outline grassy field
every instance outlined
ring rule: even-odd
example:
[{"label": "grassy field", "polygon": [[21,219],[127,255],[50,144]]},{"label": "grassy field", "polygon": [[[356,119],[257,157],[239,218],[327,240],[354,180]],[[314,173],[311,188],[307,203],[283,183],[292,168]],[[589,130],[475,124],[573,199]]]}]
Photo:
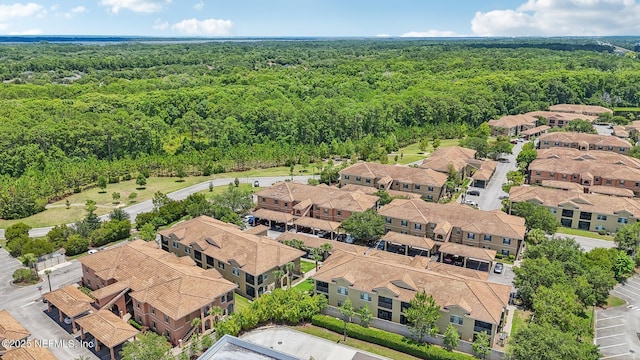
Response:
[{"label": "grassy field", "polygon": [[311,325],[306,325],[304,326],[296,326],[294,329],[305,333],[326,339],[333,342],[338,342],[345,345],[365,351],[383,356],[391,359],[404,360],[414,360],[419,358],[384,347],[348,337],[346,341],[342,341],[343,336],[328,330]]},{"label": "grassy field", "polygon": [[609,241],[613,241],[614,236],[606,235],[601,235],[595,232],[588,231],[577,229],[562,227],[558,227],[557,232],[560,233],[568,235],[580,236],[594,238]]},{"label": "grassy field", "polygon": [[[425,152],[422,152],[419,148],[419,144],[415,143],[404,147],[393,153],[388,155],[389,163],[391,164],[395,163],[395,156],[398,155],[398,164],[408,164],[425,158],[434,151],[432,145],[432,141],[429,141],[429,144]],[[440,147],[444,147],[455,146],[459,144],[459,139],[446,139],[441,141]]]},{"label": "grassy field", "polygon": [[306,279],[305,281],[298,284],[293,287],[293,289],[295,289],[301,292],[307,292],[312,293],[314,290],[314,281],[311,279]]},{"label": "grassy field", "polygon": [[235,306],[235,311],[238,312],[244,309],[248,309],[250,306],[251,302],[246,298],[236,293],[234,294]]},{"label": "grassy field", "polygon": [[309,271],[313,269],[315,269],[315,261],[309,261],[302,259],[301,258],[300,266],[301,264],[301,269],[303,273],[307,273]]},{"label": "grassy field", "polygon": [[627,303],[625,301],[617,297],[610,295],[609,295],[607,299],[607,307],[614,307],[624,305]]},{"label": "grassy field", "polygon": [[516,334],[518,330],[524,328],[526,325],[526,321],[530,318],[531,314],[530,312],[521,310],[515,310],[515,311],[512,322],[512,328],[510,334],[511,338],[512,337]]},{"label": "grassy field", "polygon": [[[112,202],[112,193],[120,192],[120,206],[126,206],[152,199],[154,193],[158,191],[166,194],[198,183],[219,178],[234,178],[245,179],[253,177],[282,176],[289,175],[290,168],[286,167],[264,169],[255,169],[244,172],[237,172],[217,174],[207,177],[186,177],[183,182],[177,182],[178,178],[172,177],[154,177],[147,179],[147,186],[143,189],[138,189],[135,180],[125,181],[115,184],[109,184],[103,194],[99,188],[88,189],[78,194],[74,194],[60,201],[48,205],[49,208],[42,212],[23,219],[15,220],[0,220],[0,228],[4,229],[18,222],[22,222],[33,228],[51,226],[76,222],[86,215],[84,208],[87,200],[94,200],[98,207],[96,211],[97,215],[107,214],[116,207]],[[128,202],[128,195],[134,191],[137,195],[134,202]],[[293,170],[296,175],[301,174],[302,166]],[[71,206],[68,210],[65,204],[68,198]],[[219,191],[223,191],[225,187],[220,187]]]}]

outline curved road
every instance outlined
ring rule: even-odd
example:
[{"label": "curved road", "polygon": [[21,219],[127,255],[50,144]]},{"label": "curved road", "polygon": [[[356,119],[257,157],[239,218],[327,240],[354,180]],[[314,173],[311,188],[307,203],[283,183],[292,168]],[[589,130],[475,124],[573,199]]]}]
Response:
[{"label": "curved road", "polygon": [[[215,186],[224,186],[234,181],[234,178],[223,178],[219,179],[214,179],[190,186],[167,194],[169,198],[176,200],[182,200],[194,193],[208,190],[210,182]],[[137,215],[146,212],[150,212],[153,208],[152,200],[147,200],[125,208],[123,209],[129,214],[131,222],[134,222]],[[274,177],[247,177],[239,178],[240,183],[248,183],[252,184],[255,180],[259,181],[261,187],[267,187],[277,182],[283,181],[291,178],[291,176],[278,176]],[[29,237],[44,237],[54,226],[48,227],[36,228],[29,230]],[[312,176],[294,176],[293,179],[304,183]],[[100,216],[100,220],[104,221],[108,219],[108,214]],[[4,229],[0,229],[0,239],[4,239]]]}]

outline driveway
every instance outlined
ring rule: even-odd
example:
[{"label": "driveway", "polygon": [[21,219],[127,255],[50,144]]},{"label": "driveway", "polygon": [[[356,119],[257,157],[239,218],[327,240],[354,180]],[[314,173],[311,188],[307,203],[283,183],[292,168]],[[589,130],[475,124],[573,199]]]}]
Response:
[{"label": "driveway", "polygon": [[513,265],[505,263],[502,273],[498,274],[494,273],[493,268],[490,270],[488,280],[491,282],[508,285],[512,286],[512,291],[517,291],[513,285],[513,281],[515,277],[515,273],[513,271]]},{"label": "driveway", "polygon": [[285,327],[270,327],[253,330],[241,336],[241,339],[257,344],[303,359],[313,359],[320,360],[324,359],[331,360],[372,359],[387,359],[387,358],[344,345],[330,341]]},{"label": "driveway", "polygon": [[640,276],[636,275],[628,280],[625,284],[618,284],[611,292],[611,294],[626,301],[628,304],[612,308],[596,310],[595,334],[594,341],[600,347],[601,359],[632,360],[639,360],[640,358],[640,321]]},{"label": "driveway", "polygon": [[616,246],[615,242],[582,236],[570,235],[559,233],[555,233],[553,237],[566,238],[574,238],[580,245],[585,252],[587,252],[595,248],[612,248]]}]

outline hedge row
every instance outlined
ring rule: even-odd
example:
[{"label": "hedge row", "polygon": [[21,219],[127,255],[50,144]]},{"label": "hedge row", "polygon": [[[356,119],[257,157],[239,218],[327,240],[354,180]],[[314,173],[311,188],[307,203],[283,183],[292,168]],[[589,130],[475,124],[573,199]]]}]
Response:
[{"label": "hedge row", "polygon": [[[347,336],[386,347],[398,351],[424,359],[437,360],[466,360],[474,358],[465,354],[449,351],[437,346],[432,346],[420,345],[412,341],[407,339],[401,335],[373,328],[365,328],[357,324],[347,323]],[[344,325],[343,321],[330,316],[320,315],[313,315],[311,324],[342,334],[344,330]]]}]

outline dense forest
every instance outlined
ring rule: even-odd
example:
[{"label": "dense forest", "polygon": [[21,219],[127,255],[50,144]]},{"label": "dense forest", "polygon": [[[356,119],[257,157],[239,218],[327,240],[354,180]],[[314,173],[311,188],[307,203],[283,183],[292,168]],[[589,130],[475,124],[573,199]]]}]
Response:
[{"label": "dense forest", "polygon": [[20,218],[42,210],[47,202],[94,184],[101,175],[113,182],[143,174],[147,176],[206,175],[227,170],[315,162],[332,155],[366,159],[386,159],[386,153],[425,138],[462,138],[473,133],[478,125],[498,116],[544,109],[555,103],[581,103],[608,106],[640,106],[640,62],[632,56],[621,56],[599,43],[565,39],[564,43],[522,40],[518,42],[481,40],[449,41],[352,40],[334,41],[252,41],[168,44],[3,44],[0,52],[0,219]]}]

